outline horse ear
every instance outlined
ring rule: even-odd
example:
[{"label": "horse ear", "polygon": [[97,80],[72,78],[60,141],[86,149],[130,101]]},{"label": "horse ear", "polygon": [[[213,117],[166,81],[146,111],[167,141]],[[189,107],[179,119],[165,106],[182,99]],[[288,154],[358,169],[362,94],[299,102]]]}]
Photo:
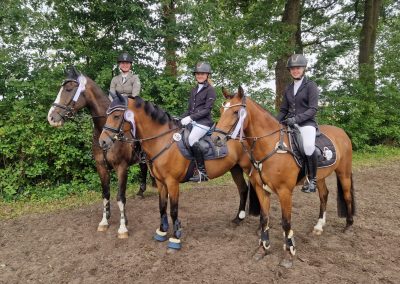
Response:
[{"label": "horse ear", "polygon": [[124,102],[125,100],[124,96],[120,94],[120,93],[116,91],[116,95],[121,102]]},{"label": "horse ear", "polygon": [[75,66],[71,65],[68,65],[65,70],[64,72],[65,76],[69,79],[77,79],[80,74],[77,70]]},{"label": "horse ear", "polygon": [[109,91],[109,94],[113,100],[117,97],[113,92]]},{"label": "horse ear", "polygon": [[72,69],[73,73],[76,77],[77,78],[80,74],[80,73],[75,66],[72,66]]},{"label": "horse ear", "polygon": [[238,93],[239,98],[243,98],[244,94],[244,91],[241,85],[240,86],[239,84]]},{"label": "horse ear", "polygon": [[222,91],[223,95],[225,98],[226,99],[230,99],[231,97],[231,96],[228,90],[224,87],[222,87]]}]

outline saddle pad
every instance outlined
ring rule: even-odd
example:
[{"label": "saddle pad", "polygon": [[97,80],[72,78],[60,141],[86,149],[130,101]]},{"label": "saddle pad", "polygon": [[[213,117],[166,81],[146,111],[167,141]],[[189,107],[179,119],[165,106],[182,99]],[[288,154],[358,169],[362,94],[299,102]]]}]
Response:
[{"label": "saddle pad", "polygon": [[[321,132],[321,134],[316,137],[316,150],[318,154],[318,168],[328,167],[336,163],[337,156],[336,155],[336,150],[332,142],[328,136]],[[302,156],[302,152],[298,148],[299,142],[295,141],[295,137],[293,134],[289,134],[290,146],[295,155],[294,158],[299,167],[302,167],[304,163],[304,157]]]},{"label": "saddle pad", "polygon": [[[220,146],[216,146],[212,141],[210,136],[206,135],[205,137],[201,138],[199,142],[203,151],[203,156],[205,160],[210,160],[222,158],[226,157],[228,153],[228,149],[226,144]],[[190,160],[194,160],[192,152],[188,144],[187,139],[189,131],[185,130],[182,134],[183,138],[177,142],[178,147],[181,153],[185,158]]]}]

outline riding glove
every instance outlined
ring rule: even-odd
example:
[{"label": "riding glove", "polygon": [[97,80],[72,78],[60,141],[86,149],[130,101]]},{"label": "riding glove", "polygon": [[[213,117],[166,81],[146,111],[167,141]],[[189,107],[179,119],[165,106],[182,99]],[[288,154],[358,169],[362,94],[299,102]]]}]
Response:
[{"label": "riding glove", "polygon": [[287,118],[284,122],[289,126],[295,126],[293,125],[297,123],[295,117],[289,117],[291,118]]},{"label": "riding glove", "polygon": [[188,116],[184,117],[182,120],[181,118],[181,123],[183,126],[187,125],[192,122],[192,118],[191,120],[190,116]]}]

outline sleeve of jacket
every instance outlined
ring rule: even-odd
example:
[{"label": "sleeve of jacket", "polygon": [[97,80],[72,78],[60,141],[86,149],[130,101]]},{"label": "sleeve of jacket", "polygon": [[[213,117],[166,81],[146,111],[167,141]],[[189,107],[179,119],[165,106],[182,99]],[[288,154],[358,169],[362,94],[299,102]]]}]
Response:
[{"label": "sleeve of jacket", "polygon": [[280,107],[280,111],[278,115],[277,116],[277,120],[280,122],[285,118],[288,112],[289,108],[289,107],[286,95],[286,89],[284,94],[282,102]]},{"label": "sleeve of jacket", "polygon": [[114,77],[111,81],[109,91],[113,93],[114,95],[116,91],[116,77]]},{"label": "sleeve of jacket", "polygon": [[308,89],[308,105],[309,103],[308,109],[304,112],[295,116],[296,122],[299,124],[310,119],[314,118],[317,112],[318,108],[319,89],[318,89],[317,85],[313,82],[309,82],[307,87]]},{"label": "sleeve of jacket", "polygon": [[140,92],[141,86],[140,80],[138,76],[136,75],[133,76],[132,94],[133,97],[138,96]]},{"label": "sleeve of jacket", "polygon": [[206,102],[203,108],[198,112],[191,115],[190,117],[195,121],[207,116],[211,113],[214,102],[216,98],[216,96],[215,89],[211,87],[207,92]]}]

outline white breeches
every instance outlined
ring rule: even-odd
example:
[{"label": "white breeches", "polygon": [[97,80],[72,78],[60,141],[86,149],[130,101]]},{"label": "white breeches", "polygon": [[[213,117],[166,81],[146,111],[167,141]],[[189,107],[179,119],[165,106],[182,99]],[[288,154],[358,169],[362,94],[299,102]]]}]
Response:
[{"label": "white breeches", "polygon": [[192,145],[197,142],[207,133],[210,128],[210,127],[199,124],[198,124],[194,122],[193,125],[193,127],[190,134],[189,133],[188,141],[190,146],[194,146]]},{"label": "white breeches", "polygon": [[299,129],[303,140],[303,146],[305,154],[308,156],[312,155],[315,149],[316,129],[315,127],[311,126],[304,126],[300,127],[299,125]]}]

